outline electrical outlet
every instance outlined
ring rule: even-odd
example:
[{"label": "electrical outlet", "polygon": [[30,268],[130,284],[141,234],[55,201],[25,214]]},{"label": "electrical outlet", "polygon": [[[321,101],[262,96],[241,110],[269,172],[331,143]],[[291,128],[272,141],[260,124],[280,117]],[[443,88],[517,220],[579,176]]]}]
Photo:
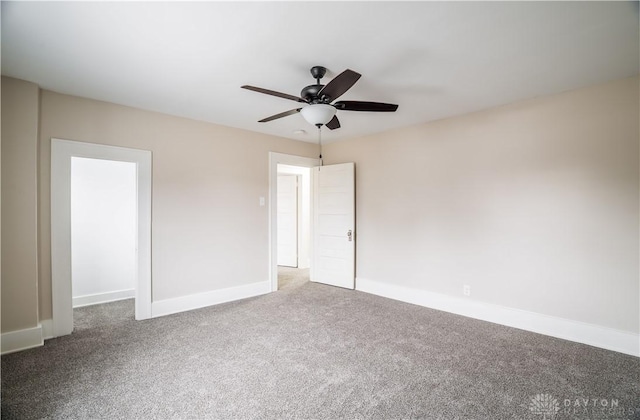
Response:
[{"label": "electrical outlet", "polygon": [[471,290],[470,285],[464,285],[463,288],[463,294],[466,296],[470,296],[471,294]]}]

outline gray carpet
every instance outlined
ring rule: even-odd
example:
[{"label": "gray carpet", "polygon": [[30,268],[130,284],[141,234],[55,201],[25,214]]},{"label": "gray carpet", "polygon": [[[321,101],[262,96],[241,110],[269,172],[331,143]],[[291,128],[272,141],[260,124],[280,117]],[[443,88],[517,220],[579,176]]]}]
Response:
[{"label": "gray carpet", "polygon": [[288,290],[299,287],[303,285],[309,281],[309,269],[301,269],[282,266],[278,266],[278,290]]},{"label": "gray carpet", "polygon": [[[145,321],[133,321],[133,301],[124,301],[76,310],[76,329],[73,335],[50,340],[42,347],[2,357],[2,419],[124,419],[223,418],[248,419],[297,418],[329,419],[348,418],[398,419],[411,418],[446,419],[551,419],[558,407],[556,419],[640,419],[640,362],[638,358],[369,295],[308,282],[294,276],[280,285],[278,293]],[[585,409],[572,407],[576,399],[595,399],[616,405],[615,410],[594,412],[590,404]],[[574,415],[566,412],[565,399],[570,401]]]}]

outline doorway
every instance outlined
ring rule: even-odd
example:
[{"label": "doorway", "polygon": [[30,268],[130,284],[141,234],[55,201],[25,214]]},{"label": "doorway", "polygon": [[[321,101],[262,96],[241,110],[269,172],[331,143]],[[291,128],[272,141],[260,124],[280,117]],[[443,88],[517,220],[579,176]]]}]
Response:
[{"label": "doorway", "polygon": [[277,197],[277,254],[278,276],[278,290],[298,286],[309,280],[309,276],[311,240],[311,168],[290,165],[278,164]]},{"label": "doorway", "polygon": [[128,162],[135,165],[135,255],[134,260],[135,320],[151,318],[151,152],[147,151],[57,139],[51,139],[51,231],[53,336],[57,337],[69,334],[73,331],[72,254],[72,224],[71,220],[72,198],[71,190],[72,174],[72,159],[77,158],[94,159],[121,162]]},{"label": "doorway", "polygon": [[278,214],[277,210],[278,180],[278,165],[296,166],[310,169],[311,179],[311,186],[310,190],[312,219],[310,225],[311,236],[309,277],[310,281],[351,289],[355,289],[355,164],[351,162],[321,166],[320,159],[315,159],[270,152],[269,157],[269,273],[272,292],[278,290]]},{"label": "doorway", "polygon": [[71,157],[71,221],[72,291],[73,309],[81,307],[127,299],[135,298],[136,244],[136,164],[131,162]]},{"label": "doorway", "polygon": [[[293,274],[296,279],[300,279],[300,271],[305,269],[306,273],[302,273],[308,280],[309,276],[311,257],[311,222],[310,218],[311,210],[311,168],[320,164],[319,159],[309,158],[273,152],[269,152],[269,181],[270,186],[269,209],[270,216],[269,231],[270,240],[269,253],[270,268],[269,272],[272,291],[278,291],[278,280],[280,271],[282,277]],[[284,261],[279,260],[278,233],[278,173],[282,175],[300,175],[300,187],[297,192],[298,196],[296,200],[296,222],[297,226],[295,250],[297,254],[295,267],[278,266]],[[307,205],[309,222],[305,222],[304,210]],[[308,191],[303,188],[308,178]],[[309,240],[304,239],[305,235]]]}]

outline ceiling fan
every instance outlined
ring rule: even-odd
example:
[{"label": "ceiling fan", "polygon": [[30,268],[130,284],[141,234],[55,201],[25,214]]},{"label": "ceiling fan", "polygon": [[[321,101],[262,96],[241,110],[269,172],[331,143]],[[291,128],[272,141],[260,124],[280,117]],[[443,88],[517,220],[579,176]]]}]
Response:
[{"label": "ceiling fan", "polygon": [[346,92],[357,82],[362,75],[354,71],[347,69],[334,78],[326,86],[320,83],[326,72],[326,68],[321,66],[315,66],[310,69],[312,77],[316,79],[316,84],[309,85],[302,89],[300,96],[291,95],[267,89],[246,85],[240,87],[242,88],[307,104],[302,107],[283,112],[263,119],[258,122],[268,122],[300,112],[307,122],[318,127],[324,125],[332,130],[340,128],[340,123],[336,115],[336,110],[350,111],[395,112],[399,105],[377,102],[353,101],[341,101],[333,102]]}]

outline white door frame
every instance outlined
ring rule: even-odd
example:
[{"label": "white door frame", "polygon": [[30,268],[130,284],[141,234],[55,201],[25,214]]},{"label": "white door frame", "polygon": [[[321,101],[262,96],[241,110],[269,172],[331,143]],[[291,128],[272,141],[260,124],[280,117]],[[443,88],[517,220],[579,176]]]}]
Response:
[{"label": "white door frame", "polygon": [[71,157],[77,157],[120,161],[136,163],[137,171],[137,231],[135,297],[135,320],[151,318],[151,166],[152,156],[150,151],[140,150],[52,138],[51,143],[51,242],[53,333],[54,337],[70,334],[73,330],[72,285],[71,272]]},{"label": "white door frame", "polygon": [[320,165],[320,160],[316,158],[311,158],[285,154],[274,152],[269,152],[269,277],[272,291],[278,291],[277,247],[277,186],[278,164],[290,165],[311,168]]}]

